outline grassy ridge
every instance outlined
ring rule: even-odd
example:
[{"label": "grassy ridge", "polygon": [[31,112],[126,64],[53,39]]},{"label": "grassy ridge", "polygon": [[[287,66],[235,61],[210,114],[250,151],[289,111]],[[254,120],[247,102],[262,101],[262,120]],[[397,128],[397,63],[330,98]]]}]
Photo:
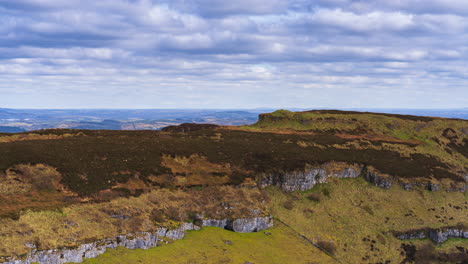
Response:
[{"label": "grassy ridge", "polygon": [[123,131],[75,132],[83,134],[60,139],[46,140],[29,140],[0,143],[0,172],[19,164],[33,164],[42,163],[56,168],[63,176],[62,183],[71,190],[81,195],[90,195],[127,181],[136,173],[146,182],[150,175],[177,175],[161,163],[163,155],[186,157],[197,155],[205,157],[209,162],[222,165],[228,164],[235,169],[228,173],[212,175],[229,176],[227,183],[238,184],[246,178],[264,172],[289,171],[304,168],[306,164],[317,165],[333,160],[353,163],[368,164],[387,174],[408,178],[421,177],[448,178],[454,180],[462,180],[460,173],[467,165],[466,158],[457,152],[440,154],[433,150],[427,151],[425,145],[416,147],[399,142],[380,142],[376,140],[340,137],[333,133],[311,134],[254,133],[236,130],[219,128],[180,133],[132,131]]}]

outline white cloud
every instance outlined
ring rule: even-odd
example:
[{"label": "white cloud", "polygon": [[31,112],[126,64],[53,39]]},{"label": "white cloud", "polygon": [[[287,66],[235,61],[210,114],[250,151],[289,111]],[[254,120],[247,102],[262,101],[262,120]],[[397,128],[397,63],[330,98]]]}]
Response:
[{"label": "white cloud", "polygon": [[179,49],[187,50],[200,49],[207,49],[213,47],[214,43],[213,39],[209,35],[205,34],[196,33],[196,34],[185,35],[167,36],[162,39],[163,45],[167,46],[167,48],[172,49],[172,48]]},{"label": "white cloud", "polygon": [[358,14],[338,9],[331,10],[329,9],[320,9],[310,16],[310,20],[313,22],[320,23],[325,25],[336,26],[351,30],[364,32],[367,31],[390,30],[403,30],[407,29],[413,25],[413,15],[399,12],[386,13],[377,11],[363,14]]},{"label": "white cloud", "polygon": [[[411,102],[411,106],[468,106],[466,90],[468,50],[466,43],[468,32],[467,1],[418,0],[398,1],[371,0],[367,1],[335,0],[307,1],[303,0],[244,0],[227,2],[219,0],[82,0],[2,0],[0,4],[0,107],[12,102],[33,102],[42,97],[44,105],[63,100],[64,104],[86,99],[96,105],[110,97],[125,105],[126,100],[138,100],[145,106],[241,107],[274,106],[278,103],[307,107],[311,105],[311,98],[328,106],[355,106],[361,102],[382,106],[389,101],[402,108]],[[384,96],[385,100],[368,101],[369,96]],[[45,98],[41,93],[47,94],[55,100]],[[179,94],[189,93],[186,97]]]}]

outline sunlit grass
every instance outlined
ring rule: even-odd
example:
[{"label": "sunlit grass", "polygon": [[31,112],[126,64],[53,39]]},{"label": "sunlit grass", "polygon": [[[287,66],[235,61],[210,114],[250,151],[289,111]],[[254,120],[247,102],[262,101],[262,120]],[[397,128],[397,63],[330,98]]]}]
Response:
[{"label": "sunlit grass", "polygon": [[193,264],[200,263],[211,263],[215,264],[224,263],[235,263],[235,264],[248,262],[259,264],[263,263],[267,264],[302,263],[335,263],[331,258],[321,252],[283,225],[277,223],[275,227],[267,231],[268,235],[263,232],[241,234],[213,227],[206,227],[199,231],[192,231],[183,239],[147,250],[130,250],[122,248],[111,250],[93,259],[86,260],[84,264],[103,264],[152,263],[189,263]]}]

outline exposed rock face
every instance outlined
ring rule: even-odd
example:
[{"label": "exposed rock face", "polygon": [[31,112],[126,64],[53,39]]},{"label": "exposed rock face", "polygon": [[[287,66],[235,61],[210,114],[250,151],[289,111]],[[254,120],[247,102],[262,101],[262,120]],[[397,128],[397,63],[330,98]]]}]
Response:
[{"label": "exposed rock face", "polygon": [[267,229],[273,226],[273,219],[270,217],[255,217],[251,218],[242,218],[231,220],[224,219],[220,220],[209,219],[203,220],[202,225],[207,226],[218,227],[236,232],[243,233],[257,232],[262,230]]},{"label": "exposed rock face", "polygon": [[400,186],[404,189],[407,190],[412,190],[414,188],[414,184],[412,183],[406,183],[400,182]]},{"label": "exposed rock face", "polygon": [[398,181],[401,187],[405,189],[406,190],[411,190],[417,187],[430,191],[435,191],[444,190],[448,192],[465,192],[468,188],[468,183],[467,181],[463,182],[464,181],[451,182],[445,185],[440,183],[434,183],[429,180],[425,179],[417,179],[412,182],[403,181],[400,179]]},{"label": "exposed rock face", "polygon": [[438,244],[445,242],[448,238],[468,238],[468,230],[464,229],[466,230],[455,228],[449,228],[445,229],[438,229],[430,230],[429,233],[429,238],[434,242]]},{"label": "exposed rock face", "polygon": [[191,223],[183,223],[178,228],[170,230],[166,228],[160,228],[154,232],[143,232],[135,234],[129,234],[101,240],[91,243],[83,244],[76,248],[62,249],[56,249],[39,251],[34,248],[28,255],[21,259],[13,258],[6,260],[0,260],[0,263],[11,264],[30,264],[34,262],[42,264],[61,264],[69,262],[79,263],[88,258],[93,258],[103,253],[109,248],[114,249],[118,247],[124,247],[130,249],[148,249],[156,246],[162,241],[162,237],[168,238],[174,240],[182,239],[188,230],[198,230],[204,226],[211,226],[225,228],[237,232],[257,232],[269,228],[273,226],[273,219],[268,215],[267,217],[259,217],[235,219],[231,220],[225,219],[218,220],[214,219],[205,219],[201,221],[201,227]]},{"label": "exposed rock face", "polygon": [[456,227],[446,227],[442,228],[434,229],[427,228],[427,229],[414,230],[406,232],[399,232],[394,235],[399,239],[405,240],[412,239],[420,239],[427,238],[431,239],[434,243],[439,244],[444,242],[450,238],[468,238],[468,229],[462,226],[458,226]]},{"label": "exposed rock face", "polygon": [[226,219],[217,220],[215,219],[205,219],[203,220],[202,221],[202,225],[205,226],[217,227],[225,229],[227,226],[228,220]]},{"label": "exposed rock face", "polygon": [[367,181],[377,186],[385,189],[389,189],[392,185],[392,180],[386,177],[383,177],[374,172],[367,172],[364,176]]},{"label": "exposed rock face", "polygon": [[414,231],[401,233],[396,235],[397,238],[403,240],[418,239],[422,239],[427,238],[427,230],[418,230]]},{"label": "exposed rock face", "polygon": [[182,239],[185,235],[187,230],[198,230],[201,228],[191,223],[184,223],[178,227],[177,229],[171,230],[167,230],[165,234],[161,236],[163,236],[168,238],[174,240]]},{"label": "exposed rock face", "polygon": [[235,232],[246,233],[261,231],[262,230],[267,229],[273,226],[273,222],[272,218],[268,217],[259,217],[255,218],[246,218],[236,219],[227,223],[226,229],[231,230]]},{"label": "exposed rock face", "polygon": [[339,171],[328,173],[325,168],[310,168],[303,171],[297,171],[285,173],[277,173],[265,175],[260,183],[261,187],[265,187],[270,185],[274,185],[282,189],[283,191],[290,192],[299,190],[302,191],[308,190],[318,183],[322,183],[326,182],[328,178],[332,177],[341,178],[355,178],[359,176],[362,169],[355,169],[350,167]]},{"label": "exposed rock face", "polygon": [[337,172],[332,172],[328,174],[328,177],[345,178],[354,178],[358,177],[361,173],[362,172],[362,168],[357,169],[351,168],[346,168],[342,170]]},{"label": "exposed rock face", "polygon": [[69,262],[74,262],[78,263],[88,258],[93,258],[105,252],[109,248],[114,249],[118,247],[123,247],[131,249],[146,249],[157,246],[158,240],[158,235],[155,233],[143,232],[135,235],[119,236],[113,238],[109,238],[91,243],[83,244],[77,248],[65,249],[57,249],[41,251],[38,251],[34,249],[23,259],[13,259],[5,262],[8,264],[29,264],[33,262],[44,264],[61,264]]},{"label": "exposed rock face", "polygon": [[454,191],[465,192],[468,188],[468,175],[464,176],[465,181],[454,182],[444,185],[440,183],[432,182],[426,178],[421,178],[411,179],[411,183],[406,179],[394,177],[380,173],[374,169],[368,170],[363,166],[351,165],[343,168],[343,164],[341,164],[342,169],[334,170],[328,169],[333,166],[333,162],[316,168],[308,168],[304,170],[282,173],[278,172],[264,175],[261,177],[260,184],[261,188],[272,185],[276,186],[286,192],[299,191],[303,191],[311,189],[315,184],[327,182],[328,178],[356,178],[362,174],[365,180],[381,188],[387,189],[391,188],[394,183],[400,186],[406,190],[411,190],[415,188],[422,188],[431,191],[438,191],[443,189],[447,191]]},{"label": "exposed rock face", "polygon": [[440,185],[439,184],[429,183],[427,185],[427,190],[432,191],[438,191],[440,189]]},{"label": "exposed rock face", "polygon": [[304,171],[300,171],[285,173],[280,173],[267,175],[262,183],[262,185],[266,186],[271,185],[275,185],[287,192],[299,190],[303,191],[311,188],[322,180],[326,177],[325,170],[320,168],[315,168]]}]

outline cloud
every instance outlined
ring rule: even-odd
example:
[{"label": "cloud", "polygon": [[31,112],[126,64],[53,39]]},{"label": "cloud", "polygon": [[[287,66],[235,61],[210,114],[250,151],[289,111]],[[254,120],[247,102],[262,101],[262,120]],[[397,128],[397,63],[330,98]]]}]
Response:
[{"label": "cloud", "polygon": [[362,14],[356,14],[351,12],[347,12],[340,9],[328,10],[330,9],[319,9],[309,17],[312,22],[319,23],[328,26],[335,26],[350,30],[361,32],[371,31],[392,30],[402,30],[407,29],[413,25],[413,15],[396,12],[392,13],[380,12],[374,12]]},{"label": "cloud", "polygon": [[468,35],[468,4],[464,1],[421,0],[391,1],[322,0],[318,1],[294,0],[242,0],[229,2],[218,0],[5,0],[0,2],[0,107],[186,107],[378,107],[382,106],[407,107],[465,107],[468,103],[466,85],[468,76],[466,39]]}]

